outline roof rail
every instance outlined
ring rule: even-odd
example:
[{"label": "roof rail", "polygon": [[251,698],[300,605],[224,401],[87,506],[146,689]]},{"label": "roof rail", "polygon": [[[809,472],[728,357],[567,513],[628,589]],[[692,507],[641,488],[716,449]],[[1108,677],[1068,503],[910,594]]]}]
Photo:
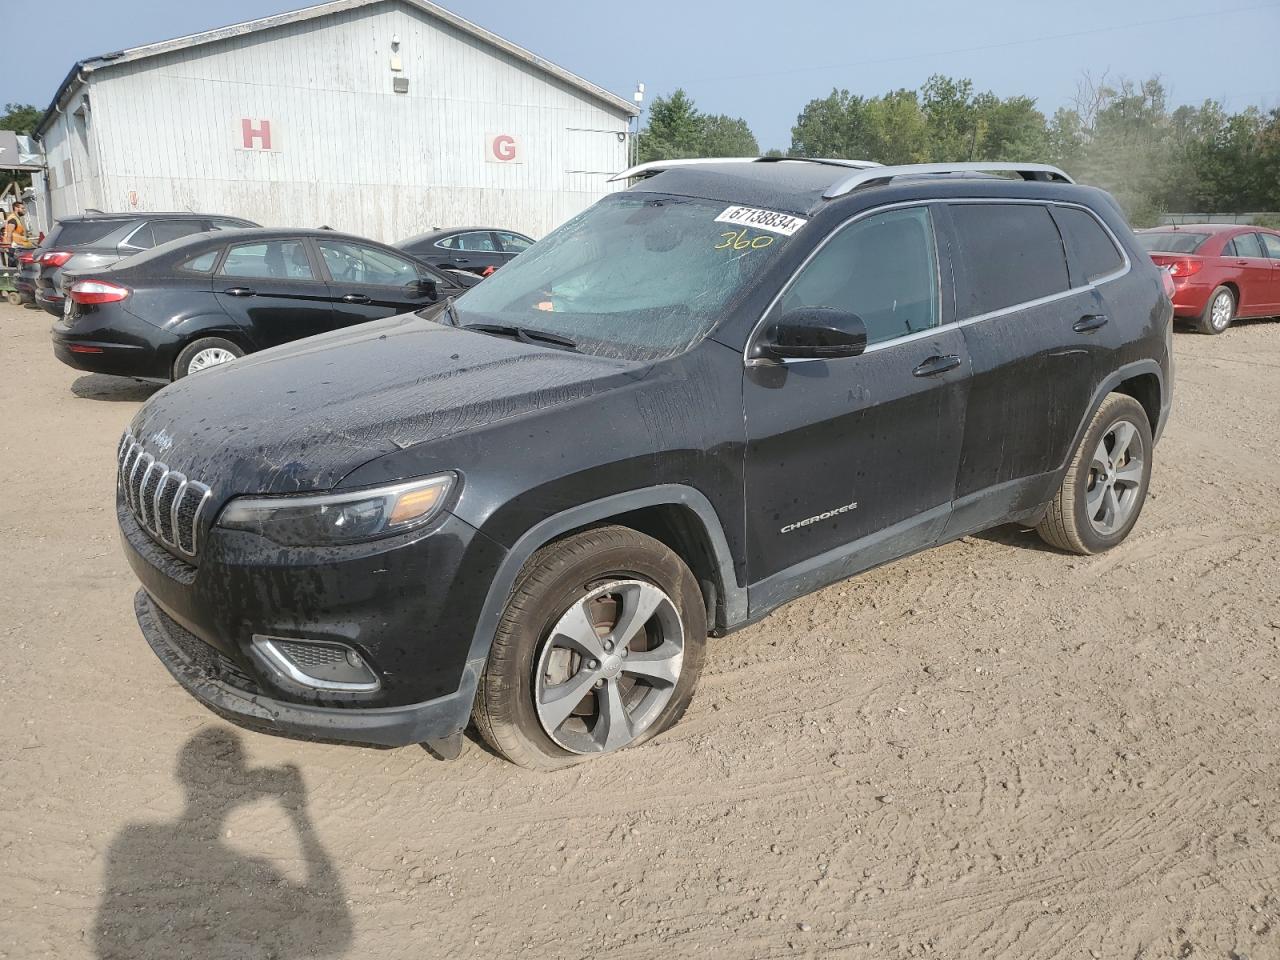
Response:
[{"label": "roof rail", "polygon": [[652,161],[633,166],[610,177],[608,182],[649,177],[673,168],[705,164],[732,163],[778,162],[786,161],[807,162],[847,167],[860,170],[882,166],[875,161],[796,157],[721,157],[719,158],[690,158]]},{"label": "roof rail", "polygon": [[824,192],[824,199],[834,199],[866,186],[883,185],[898,177],[918,175],[939,175],[960,173],[1015,172],[1025,180],[1050,181],[1074,183],[1073,179],[1060,169],[1051,165],[1036,163],[985,162],[956,162],[895,165],[862,170],[834,184]]}]

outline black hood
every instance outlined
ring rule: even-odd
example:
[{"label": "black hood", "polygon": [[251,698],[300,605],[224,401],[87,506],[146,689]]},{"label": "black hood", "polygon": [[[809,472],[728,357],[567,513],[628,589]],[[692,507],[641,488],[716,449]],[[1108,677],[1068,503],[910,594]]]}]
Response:
[{"label": "black hood", "polygon": [[458,329],[409,314],[299,341],[181,379],[152,397],[136,415],[131,430],[147,451],[173,469],[211,486],[218,501],[237,494],[305,492],[332,488],[357,467],[385,454],[588,397],[643,374],[644,364],[604,359]]}]

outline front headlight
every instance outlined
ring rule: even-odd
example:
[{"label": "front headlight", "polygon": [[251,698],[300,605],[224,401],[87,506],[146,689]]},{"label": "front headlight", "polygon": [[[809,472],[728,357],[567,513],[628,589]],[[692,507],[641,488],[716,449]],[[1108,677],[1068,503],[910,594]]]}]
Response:
[{"label": "front headlight", "polygon": [[400,533],[421,526],[431,520],[443,506],[455,482],[455,476],[450,473],[382,487],[317,495],[236,498],[229,503],[218,520],[218,526],[228,529],[251,531],[282,545],[296,546],[307,545],[319,546],[368,540]]}]

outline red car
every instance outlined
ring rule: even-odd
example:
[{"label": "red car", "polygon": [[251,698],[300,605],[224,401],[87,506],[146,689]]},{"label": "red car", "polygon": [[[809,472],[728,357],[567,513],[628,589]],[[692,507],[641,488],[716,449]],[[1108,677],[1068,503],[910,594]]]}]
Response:
[{"label": "red car", "polygon": [[1138,240],[1157,265],[1168,267],[1174,283],[1174,317],[1193,320],[1201,333],[1214,334],[1222,333],[1236,317],[1248,318],[1280,316],[1280,232],[1259,227],[1230,224],[1184,224],[1136,231]]}]

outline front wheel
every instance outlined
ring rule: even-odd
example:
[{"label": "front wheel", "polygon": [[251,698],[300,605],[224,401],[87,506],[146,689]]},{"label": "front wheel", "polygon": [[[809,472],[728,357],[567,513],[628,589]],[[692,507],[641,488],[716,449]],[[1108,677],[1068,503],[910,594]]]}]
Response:
[{"label": "front wheel", "polygon": [[687,565],[664,544],[628,528],[607,526],[576,534],[537,551],[519,576],[497,630],[472,713],[479,732],[494,749],[514,763],[536,769],[556,769],[646,741],[675,723],[690,703],[704,656],[707,621],[701,590]]},{"label": "front wheel", "polygon": [[244,350],[234,342],[221,337],[206,337],[194,341],[182,350],[174,364],[173,379],[176,380],[231,361],[244,355]]},{"label": "front wheel", "polygon": [[1061,487],[1037,529],[1042,539],[1061,550],[1087,555],[1106,551],[1125,539],[1137,521],[1147,493],[1152,465],[1153,439],[1145,409],[1132,397],[1113,393],[1106,398],[1094,416],[1071,461]]}]

